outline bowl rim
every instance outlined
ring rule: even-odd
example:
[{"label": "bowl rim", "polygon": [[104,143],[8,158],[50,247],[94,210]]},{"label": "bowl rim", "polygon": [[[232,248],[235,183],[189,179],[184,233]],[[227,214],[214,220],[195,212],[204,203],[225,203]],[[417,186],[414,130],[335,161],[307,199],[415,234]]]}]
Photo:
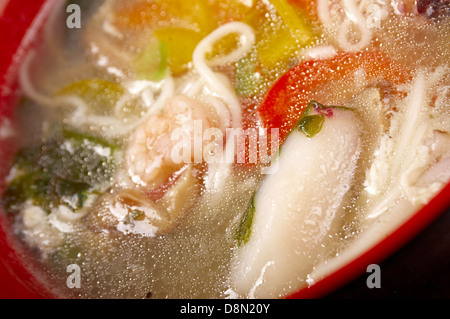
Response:
[{"label": "bowl rim", "polygon": [[374,243],[369,249],[364,251],[351,261],[345,264],[337,270],[327,275],[319,281],[288,296],[289,299],[314,299],[323,297],[350,282],[366,272],[368,266],[372,264],[378,264],[398,251],[416,236],[422,232],[429,226],[450,207],[450,182],[444,186],[438,194],[425,205],[411,216],[385,238]]},{"label": "bowl rim", "polygon": [[[27,49],[32,45],[36,38],[36,26],[42,24],[55,0],[36,0],[28,2],[4,0],[0,6],[0,29],[2,33],[2,50],[0,50],[0,119],[11,116],[15,108],[10,105],[16,105],[18,98],[15,93],[17,86],[15,79],[18,65]],[[0,276],[2,280],[0,291],[1,298],[10,298],[9,292],[12,292],[13,298],[30,299],[49,298],[50,294],[22,263],[21,253],[13,248],[14,245],[10,234],[5,228],[9,225],[5,218],[5,214],[1,210],[0,215]]]},{"label": "bowl rim", "polygon": [[[365,272],[368,265],[379,263],[394,253],[427,227],[450,207],[450,183],[448,183],[432,200],[415,213],[385,238],[375,243],[368,249],[342,267],[309,286],[287,296],[287,299],[321,298],[341,287]],[[14,32],[7,33],[2,42],[3,48],[0,52],[0,119],[8,110],[13,108],[7,105],[14,105],[14,96],[4,92],[4,88],[12,87],[14,82],[12,74],[16,72],[22,55],[34,41],[36,37],[35,26],[40,26],[57,0],[35,0],[27,3],[25,7],[20,1],[6,1],[0,7],[0,31],[14,29]],[[25,266],[18,263],[19,258],[10,244],[2,216],[0,216],[0,263],[0,276],[5,283],[0,290],[12,285],[17,285],[14,290],[20,298],[52,298],[51,294],[43,287],[39,285]]]}]

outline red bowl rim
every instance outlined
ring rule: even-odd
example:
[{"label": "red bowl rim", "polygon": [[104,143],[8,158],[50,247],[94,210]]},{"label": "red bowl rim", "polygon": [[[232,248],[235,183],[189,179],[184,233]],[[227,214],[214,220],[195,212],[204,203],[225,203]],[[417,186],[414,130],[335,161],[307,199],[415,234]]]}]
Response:
[{"label": "red bowl rim", "polygon": [[[288,298],[321,298],[332,292],[364,273],[368,265],[379,263],[391,255],[426,228],[450,206],[450,182],[427,204],[388,236],[375,244],[369,249],[341,268],[315,283],[287,297]],[[24,2],[16,0],[17,1],[7,1],[2,11],[0,7],[0,30],[14,30],[14,32],[7,33],[3,31],[2,48],[0,52],[0,85],[1,89],[0,102],[0,117],[5,115],[14,103],[15,96],[3,89],[14,85],[13,75],[17,70],[16,68],[20,62],[21,54],[32,44],[35,37],[34,26],[40,25],[56,0],[37,0]],[[0,223],[0,260],[6,267],[0,267],[0,276],[5,283],[12,285],[16,285],[15,290],[21,298],[50,298],[55,297],[42,284],[37,281],[25,266],[21,265],[20,258],[17,253],[12,247],[3,223]],[[2,285],[2,289],[6,289],[9,285]]]},{"label": "red bowl rim", "polygon": [[[0,7],[0,29],[2,33],[2,50],[0,50],[0,118],[11,116],[14,108],[10,106],[17,103],[15,74],[25,51],[37,39],[34,26],[40,25],[50,9],[53,0],[17,1],[4,1]],[[15,298],[27,299],[46,298],[52,296],[47,290],[24,265],[24,260],[21,253],[14,248],[14,241],[7,230],[7,221],[3,219],[4,214],[0,215],[0,275],[2,279],[1,296],[8,299],[11,294]]]}]

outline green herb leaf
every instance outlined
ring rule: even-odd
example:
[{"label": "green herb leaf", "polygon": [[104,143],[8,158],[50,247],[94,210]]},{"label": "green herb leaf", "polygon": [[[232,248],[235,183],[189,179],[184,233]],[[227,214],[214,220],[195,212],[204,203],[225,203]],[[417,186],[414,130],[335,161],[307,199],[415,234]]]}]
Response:
[{"label": "green herb leaf", "polygon": [[236,65],[236,92],[239,96],[248,97],[257,96],[261,94],[267,86],[268,82],[261,73],[257,72],[257,57],[251,55],[238,61]]},{"label": "green herb leaf", "polygon": [[134,61],[134,69],[138,78],[153,81],[159,81],[163,79],[166,75],[168,70],[168,51],[167,46],[165,42],[161,41],[153,42],[153,41],[147,46],[146,46]]},{"label": "green herb leaf", "polygon": [[325,116],[322,114],[310,114],[312,109],[321,110],[323,111],[329,109],[352,110],[354,109],[343,106],[326,106],[312,99],[308,104],[304,112],[294,128],[295,129],[302,132],[309,138],[313,137],[321,131],[323,124],[325,120]]},{"label": "green herb leaf", "polygon": [[309,115],[303,116],[296,126],[296,129],[302,132],[309,138],[311,138],[321,131],[323,124],[325,120],[325,116],[320,114],[316,114],[314,115]]},{"label": "green herb leaf", "polygon": [[124,219],[124,224],[129,224],[133,222],[134,221],[141,221],[145,219],[145,212],[138,210],[134,209],[136,210],[133,210],[126,215]]},{"label": "green herb leaf", "polygon": [[249,241],[252,230],[253,218],[254,217],[255,209],[254,201],[256,192],[255,192],[251,198],[245,213],[237,229],[235,238],[236,238],[238,242],[238,246],[240,246],[248,242],[248,239]]},{"label": "green herb leaf", "polygon": [[53,208],[63,204],[69,203],[72,208],[76,210],[84,206],[88,194],[95,193],[96,189],[110,180],[115,168],[113,152],[119,147],[101,138],[68,129],[64,129],[50,139],[38,145],[22,149],[16,155],[14,168],[17,173],[9,184],[2,198],[2,203],[8,212],[18,211],[21,205],[29,201],[48,212]]}]

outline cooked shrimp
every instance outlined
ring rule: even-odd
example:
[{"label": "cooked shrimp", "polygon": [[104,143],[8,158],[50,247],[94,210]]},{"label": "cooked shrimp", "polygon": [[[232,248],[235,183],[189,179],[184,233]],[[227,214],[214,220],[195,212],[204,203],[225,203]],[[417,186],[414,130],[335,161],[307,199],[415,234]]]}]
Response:
[{"label": "cooked shrimp", "polygon": [[[128,148],[126,152],[126,159],[127,171],[132,180],[137,184],[144,186],[157,186],[167,181],[173,173],[181,169],[186,163],[178,163],[174,161],[171,155],[173,148],[175,144],[171,137],[175,129],[181,129],[194,139],[193,132],[194,121],[201,121],[202,134],[205,129],[218,126],[218,114],[211,108],[201,102],[186,96],[181,95],[170,99],[165,106],[161,114],[151,115],[140,125],[130,137]],[[192,156],[195,152],[191,152]]]},{"label": "cooked shrimp", "polygon": [[178,223],[195,203],[202,187],[199,178],[198,167],[202,164],[195,164],[193,154],[190,163],[183,162],[179,163],[173,160],[172,151],[177,141],[172,140],[172,134],[175,129],[180,129],[187,133],[193,138],[194,121],[201,123],[202,131],[219,125],[219,117],[214,108],[195,99],[182,95],[171,98],[166,104],[162,113],[149,115],[130,137],[128,147],[125,154],[125,160],[126,170],[135,185],[119,189],[114,194],[110,194],[101,200],[96,214],[90,218],[90,224],[93,229],[114,228],[125,233],[136,233],[146,236],[158,236],[166,234],[176,227]]}]

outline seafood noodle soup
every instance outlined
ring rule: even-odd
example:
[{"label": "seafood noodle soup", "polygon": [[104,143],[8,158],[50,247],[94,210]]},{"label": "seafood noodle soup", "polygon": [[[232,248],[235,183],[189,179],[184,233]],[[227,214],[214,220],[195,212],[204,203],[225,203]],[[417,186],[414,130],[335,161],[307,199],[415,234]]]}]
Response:
[{"label": "seafood noodle soup", "polygon": [[[10,233],[34,262],[33,272],[57,298],[283,298],[319,281],[380,241],[431,200],[450,181],[450,74],[449,69],[450,15],[448,1],[376,0],[192,0],[73,1],[54,1],[54,9],[40,32],[41,44],[28,52],[19,71],[21,100],[13,120],[15,151],[1,201]],[[79,277],[68,277],[75,270]]]}]

